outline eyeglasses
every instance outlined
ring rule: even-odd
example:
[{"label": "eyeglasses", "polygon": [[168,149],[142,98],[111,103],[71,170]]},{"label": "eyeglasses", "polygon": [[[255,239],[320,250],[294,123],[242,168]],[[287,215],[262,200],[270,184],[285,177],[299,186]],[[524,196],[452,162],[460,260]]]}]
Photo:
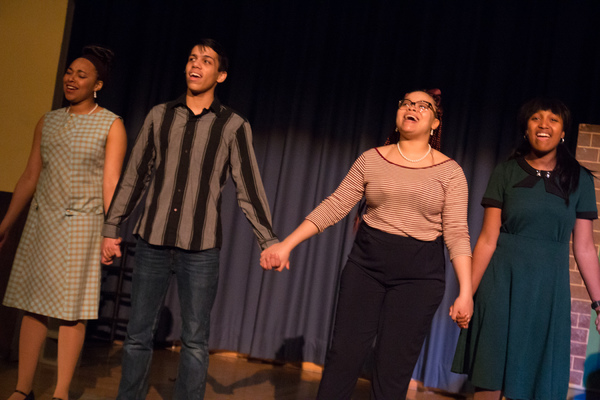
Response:
[{"label": "eyeglasses", "polygon": [[433,106],[430,102],[426,101],[423,100],[414,102],[408,99],[404,99],[399,101],[398,108],[408,108],[413,106],[416,107],[417,111],[421,113],[422,113],[429,109],[430,110],[435,113]]}]

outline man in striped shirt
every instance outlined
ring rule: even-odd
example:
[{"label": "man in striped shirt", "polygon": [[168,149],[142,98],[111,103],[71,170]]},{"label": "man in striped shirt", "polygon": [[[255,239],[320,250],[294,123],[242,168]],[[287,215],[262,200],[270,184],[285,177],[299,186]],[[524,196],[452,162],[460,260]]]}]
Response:
[{"label": "man in striped shirt", "polygon": [[231,173],[236,186],[238,203],[252,227],[262,249],[278,241],[273,232],[269,208],[252,146],[251,128],[247,120],[219,102],[214,93],[217,85],[227,78],[228,60],[219,44],[210,39],[204,39],[191,50],[185,70],[187,93],[174,101],[156,106],[150,111],[137,138],[128,163],[117,188],[103,227],[102,262],[110,264],[115,256],[119,257],[120,225],[131,213],[146,191],[147,195],[140,219],[133,232],[138,237],[132,286],[132,308],[123,350],[122,376],[117,399],[143,399],[147,395],[149,366],[152,356],[153,338],[160,311],[172,273],[176,275],[182,315],[182,347],[174,398],[203,398],[208,361],[208,338],[211,309],[216,295],[222,230],[220,220],[221,191]]}]

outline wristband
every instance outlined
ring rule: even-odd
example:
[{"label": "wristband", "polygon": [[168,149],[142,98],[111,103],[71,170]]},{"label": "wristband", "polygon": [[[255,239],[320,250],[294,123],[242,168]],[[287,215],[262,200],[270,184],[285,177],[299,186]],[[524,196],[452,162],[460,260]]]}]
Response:
[{"label": "wristband", "polygon": [[600,307],[600,301],[597,300],[597,301],[592,302],[591,304],[591,308],[595,310],[596,308]]}]

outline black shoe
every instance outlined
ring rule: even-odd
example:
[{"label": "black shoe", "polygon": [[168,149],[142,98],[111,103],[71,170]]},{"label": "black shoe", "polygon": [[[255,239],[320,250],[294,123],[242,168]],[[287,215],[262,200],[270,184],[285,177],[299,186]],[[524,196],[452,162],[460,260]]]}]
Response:
[{"label": "black shoe", "polygon": [[24,400],[35,400],[34,392],[32,391],[31,390],[29,394],[27,394],[19,390],[15,390],[15,392],[23,395],[24,397],[25,395]]}]

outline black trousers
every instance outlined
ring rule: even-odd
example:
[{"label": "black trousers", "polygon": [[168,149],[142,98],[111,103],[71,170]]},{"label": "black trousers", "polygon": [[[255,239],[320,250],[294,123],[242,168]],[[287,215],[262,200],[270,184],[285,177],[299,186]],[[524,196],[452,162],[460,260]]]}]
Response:
[{"label": "black trousers", "polygon": [[317,398],[321,400],[350,399],[366,357],[376,339],[371,398],[379,400],[405,399],[412,374],[425,338],[429,331],[432,319],[443,297],[445,286],[445,266],[442,237],[428,242],[386,233],[370,227],[362,223],[342,274],[332,342],[328,352]]}]

